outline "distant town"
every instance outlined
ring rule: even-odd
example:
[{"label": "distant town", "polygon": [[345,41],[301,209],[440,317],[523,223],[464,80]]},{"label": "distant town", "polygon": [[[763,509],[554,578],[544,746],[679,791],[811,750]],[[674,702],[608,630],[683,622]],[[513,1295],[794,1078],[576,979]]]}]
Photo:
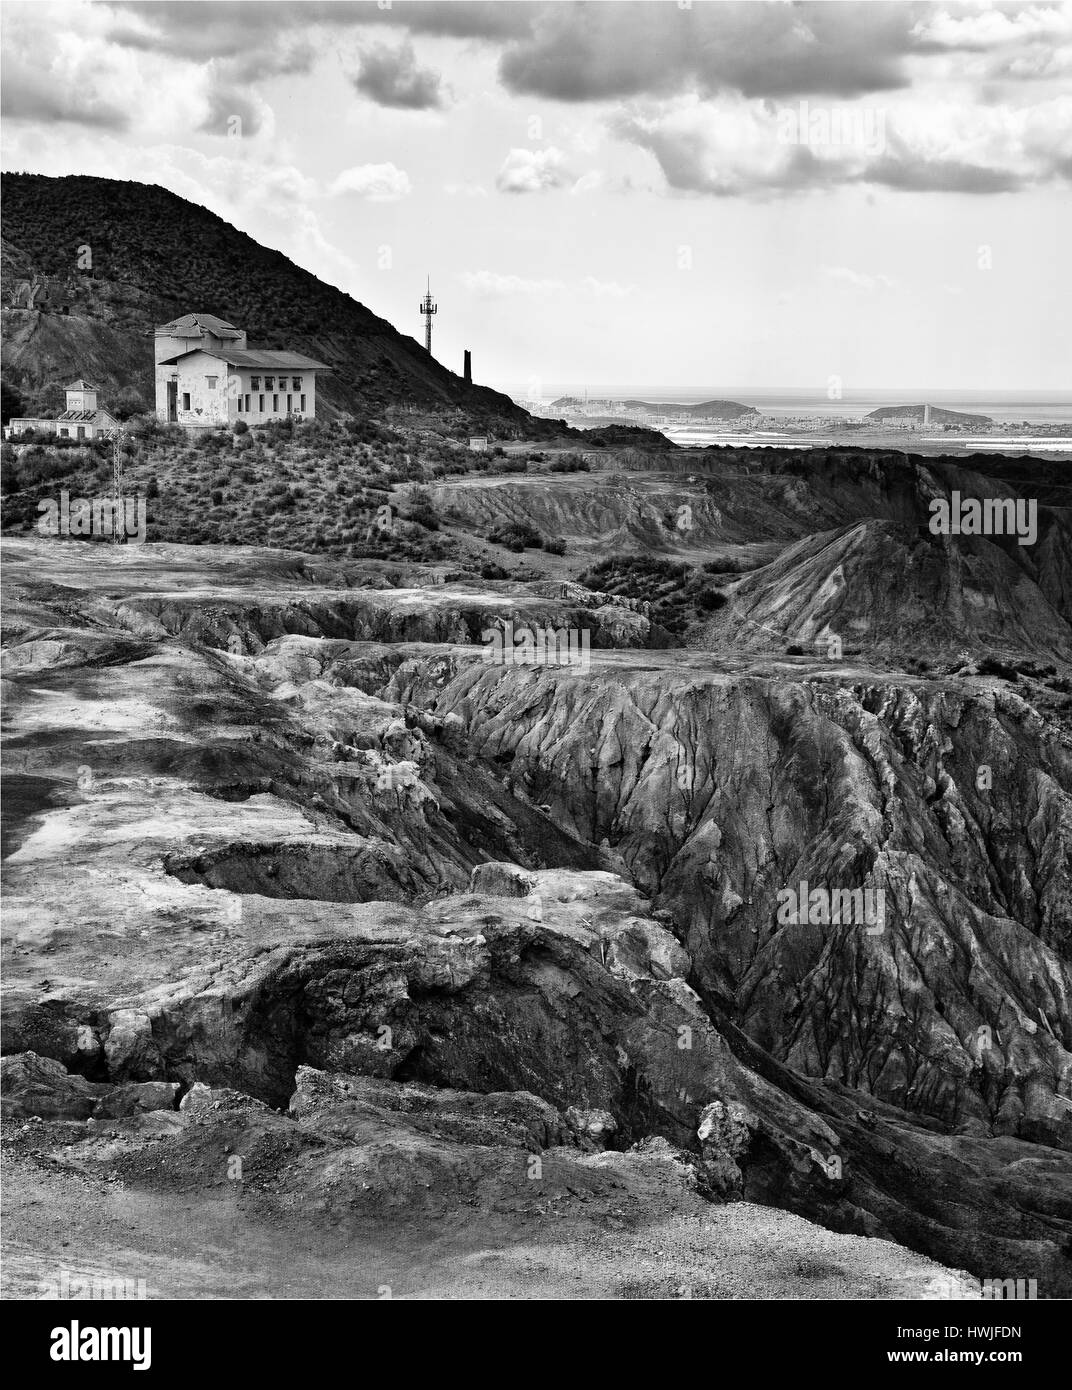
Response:
[{"label": "distant town", "polygon": [[996,420],[985,414],[951,411],[925,402],[877,408],[865,414],[778,411],[771,414],[738,402],[721,400],[691,404],[656,402],[625,398],[561,396],[551,401],[518,397],[516,401],[533,415],[563,420],[578,428],[596,428],[610,424],[624,424],[661,431],[678,444],[702,446],[727,436],[738,442],[775,446],[801,438],[802,443],[818,445],[832,440],[873,442],[893,436],[914,435],[913,445],[941,435],[946,443],[970,444],[980,439],[1029,443],[1055,441],[1055,447],[1072,449],[1067,423],[1055,422]]}]

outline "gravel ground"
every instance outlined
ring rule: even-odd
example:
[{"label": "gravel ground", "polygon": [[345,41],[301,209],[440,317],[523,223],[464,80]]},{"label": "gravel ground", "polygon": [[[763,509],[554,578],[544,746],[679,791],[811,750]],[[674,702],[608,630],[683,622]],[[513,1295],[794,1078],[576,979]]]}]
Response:
[{"label": "gravel ground", "polygon": [[56,1168],[20,1154],[9,1154],[5,1167],[5,1253],[2,1290],[4,1298],[30,1299],[48,1296],[47,1284],[87,1277],[144,1279],[146,1297],[170,1299],[632,1299],[888,1299],[949,1297],[961,1289],[952,1272],[891,1242],[833,1233],[789,1213],[744,1203],[716,1207],[697,1198],[685,1211],[657,1215],[640,1226],[603,1215],[597,1223],[570,1212],[558,1217],[474,1215],[472,1222],[363,1222],[344,1233],[311,1227],[294,1212],[271,1220],[225,1196],[141,1191]]}]

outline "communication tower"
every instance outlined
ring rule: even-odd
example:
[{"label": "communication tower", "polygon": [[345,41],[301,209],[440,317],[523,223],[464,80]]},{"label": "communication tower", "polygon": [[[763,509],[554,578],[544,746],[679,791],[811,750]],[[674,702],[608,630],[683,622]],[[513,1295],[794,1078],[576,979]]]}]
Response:
[{"label": "communication tower", "polygon": [[420,303],[420,312],[425,320],[425,348],[431,355],[432,316],[437,313],[437,306],[430,292],[430,280],[426,280],[426,294]]}]

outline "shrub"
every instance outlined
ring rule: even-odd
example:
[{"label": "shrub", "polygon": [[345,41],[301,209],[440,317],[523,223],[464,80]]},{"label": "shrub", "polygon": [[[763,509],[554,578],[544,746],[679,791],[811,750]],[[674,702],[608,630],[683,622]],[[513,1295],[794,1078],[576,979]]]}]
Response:
[{"label": "shrub", "polygon": [[537,530],[525,522],[512,522],[498,527],[488,534],[487,538],[489,542],[502,545],[514,552],[520,552],[527,548],[540,548],[543,544],[543,539]]},{"label": "shrub", "polygon": [[236,419],[232,427],[234,434],[240,436],[248,433],[249,429],[248,423],[242,419]]}]

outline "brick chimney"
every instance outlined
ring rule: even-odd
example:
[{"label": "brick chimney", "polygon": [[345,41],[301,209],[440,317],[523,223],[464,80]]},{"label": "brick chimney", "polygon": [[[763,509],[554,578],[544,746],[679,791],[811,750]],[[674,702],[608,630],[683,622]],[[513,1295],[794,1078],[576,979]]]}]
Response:
[{"label": "brick chimney", "polygon": [[471,351],[465,348],[464,352],[463,373],[463,377],[466,384],[472,384],[471,355]]}]

